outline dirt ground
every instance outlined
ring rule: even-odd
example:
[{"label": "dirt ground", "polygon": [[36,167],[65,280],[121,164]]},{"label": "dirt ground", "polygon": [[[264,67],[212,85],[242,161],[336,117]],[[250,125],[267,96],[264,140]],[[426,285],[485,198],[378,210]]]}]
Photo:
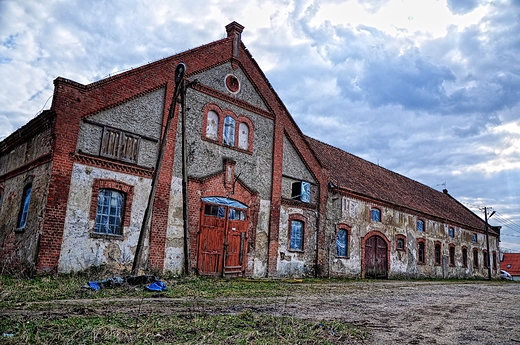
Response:
[{"label": "dirt ground", "polygon": [[316,284],[293,284],[284,297],[268,297],[241,299],[223,298],[215,301],[195,298],[174,299],[157,296],[143,300],[129,299],[106,299],[58,301],[41,303],[25,304],[8,311],[4,310],[0,314],[15,313],[89,314],[106,312],[106,310],[133,313],[156,313],[169,314],[202,312],[211,314],[238,313],[245,310],[272,315],[287,315],[315,320],[335,319],[368,328],[370,339],[359,343],[372,344],[520,344],[520,283],[508,282],[482,282],[368,281],[346,283]]}]

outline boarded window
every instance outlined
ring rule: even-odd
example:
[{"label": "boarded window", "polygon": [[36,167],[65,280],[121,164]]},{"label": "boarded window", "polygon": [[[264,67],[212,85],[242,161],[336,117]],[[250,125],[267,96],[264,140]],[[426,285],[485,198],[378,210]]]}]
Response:
[{"label": "boarded window", "polygon": [[124,203],[124,195],[119,191],[107,189],[100,189],[99,191],[97,208],[96,217],[95,232],[105,234],[119,235],[122,233],[121,228]]},{"label": "boarded window", "polygon": [[450,244],[449,251],[449,265],[451,266],[455,266],[455,246],[451,245]]},{"label": "boarded window", "polygon": [[225,120],[224,121],[223,142],[225,145],[234,146],[235,140],[235,120],[230,116],[226,116]]},{"label": "boarded window", "polygon": [[292,189],[291,198],[294,199],[299,200],[303,202],[309,203],[310,202],[311,186],[309,182],[301,181],[299,182],[294,182],[292,185]]},{"label": "boarded window", "polygon": [[219,117],[216,112],[211,110],[207,114],[206,135],[207,139],[218,140]]},{"label": "boarded window", "polygon": [[27,221],[32,191],[32,186],[33,185],[29,184],[24,189],[22,196],[22,201],[19,213],[18,221],[17,226],[18,229],[22,229],[25,228]]},{"label": "boarded window", "polygon": [[291,221],[290,243],[290,250],[300,251],[303,250],[303,232],[304,228],[303,223],[302,221],[294,220]]},{"label": "boarded window", "polygon": [[249,128],[247,124],[242,122],[239,125],[238,143],[238,147],[241,149],[248,150],[249,148]]},{"label": "boarded window", "polygon": [[348,234],[347,230],[343,229],[339,229],[337,235],[336,244],[337,256],[343,257],[347,257],[348,255]]},{"label": "boarded window", "polygon": [[106,157],[121,160],[133,163],[137,163],[138,159],[138,154],[140,142],[140,137],[136,135],[130,134],[116,129],[104,127],[104,129],[100,155]]},{"label": "boarded window", "polygon": [[441,263],[441,245],[440,243],[436,243],[434,247],[435,259],[435,263],[436,265],[440,265]]},{"label": "boarded window", "polygon": [[425,263],[425,243],[423,242],[419,242],[418,245],[418,263],[423,264]]},{"label": "boarded window", "polygon": [[381,212],[380,210],[376,208],[372,208],[371,211],[371,220],[376,222],[380,222],[381,220]]}]

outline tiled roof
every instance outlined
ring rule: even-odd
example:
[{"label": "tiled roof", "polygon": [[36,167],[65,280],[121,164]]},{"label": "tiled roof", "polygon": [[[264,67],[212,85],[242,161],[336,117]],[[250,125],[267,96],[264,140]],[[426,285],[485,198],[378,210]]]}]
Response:
[{"label": "tiled roof", "polygon": [[448,194],[436,190],[404,176],[374,164],[340,149],[321,142],[309,137],[305,137],[325,168],[329,171],[331,182],[339,188],[360,196],[365,197],[407,209],[423,215],[437,218],[449,224],[456,224],[471,228],[478,231],[484,230],[484,221]]},{"label": "tiled roof", "polygon": [[[501,269],[506,271],[512,275],[515,276],[520,276],[520,253],[504,253],[502,262],[500,263],[500,267]],[[512,265],[509,268],[508,265]]]}]

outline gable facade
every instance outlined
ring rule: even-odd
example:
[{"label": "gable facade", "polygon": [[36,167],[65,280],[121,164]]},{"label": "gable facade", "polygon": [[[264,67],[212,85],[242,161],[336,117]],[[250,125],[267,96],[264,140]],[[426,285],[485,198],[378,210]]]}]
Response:
[{"label": "gable facade", "polygon": [[[226,26],[227,38],[87,85],[82,85],[63,78],[56,79],[52,107],[0,143],[0,232],[2,265],[49,273],[80,271],[92,266],[107,265],[122,270],[131,268],[155,172],[158,181],[149,232],[144,243],[144,269],[159,272],[186,273],[222,277],[303,277],[307,276],[384,277],[469,277],[484,275],[484,268],[461,267],[462,248],[466,248],[468,263],[475,248],[483,260],[482,233],[476,226],[484,223],[465,208],[450,209],[444,216],[428,210],[428,204],[411,207],[398,198],[392,201],[381,197],[376,190],[351,188],[349,180],[337,175],[331,163],[347,171],[349,162],[323,151],[323,146],[304,136],[241,40],[242,26],[234,22]],[[173,103],[175,68],[181,61],[187,66],[186,80],[194,82],[186,92],[186,133],[187,205],[183,199],[182,124],[178,106],[169,133],[163,132]],[[167,144],[160,171],[154,172],[161,140],[166,135]],[[494,256],[498,251],[498,235],[493,232],[490,245]],[[437,198],[435,206],[452,208],[452,200]],[[424,220],[426,230],[421,234],[416,228],[417,220]],[[369,181],[370,173],[367,178],[357,177],[359,187]],[[453,229],[455,238],[444,235]],[[472,243],[473,234],[477,234],[477,243]],[[369,256],[366,248],[376,248]],[[378,259],[383,265],[373,266]]]}]

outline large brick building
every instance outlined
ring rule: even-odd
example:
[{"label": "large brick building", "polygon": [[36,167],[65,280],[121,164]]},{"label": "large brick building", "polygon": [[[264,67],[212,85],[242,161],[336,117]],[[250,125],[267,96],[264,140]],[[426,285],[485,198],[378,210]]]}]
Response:
[{"label": "large brick building", "polygon": [[498,275],[499,231],[495,228],[490,229],[490,254],[486,248],[483,221],[450,196],[311,138],[304,136],[250,53],[241,41],[242,26],[234,21],[226,26],[227,38],[85,85],[62,78],[56,78],[52,106],[0,143],[0,259],[3,270],[26,270],[41,272],[70,272],[104,264],[123,269],[131,268],[146,207],[159,149],[175,88],[175,69],[181,61],[187,66],[186,81],[198,81],[186,93],[186,128],[187,210],[183,201],[182,145],[179,106],[174,116],[159,174],[149,234],[144,245],[144,267],[152,271],[182,273],[185,269],[201,275],[232,276],[461,277],[487,277],[487,264],[491,261],[493,277]]}]

